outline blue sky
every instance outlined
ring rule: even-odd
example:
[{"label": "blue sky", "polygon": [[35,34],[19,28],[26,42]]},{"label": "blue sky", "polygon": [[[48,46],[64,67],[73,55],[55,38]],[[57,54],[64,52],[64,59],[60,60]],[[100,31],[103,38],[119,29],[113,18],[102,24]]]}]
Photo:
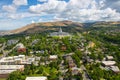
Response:
[{"label": "blue sky", "polygon": [[120,21],[120,5],[120,0],[0,0],[0,30],[11,30],[16,29],[35,22],[37,23],[40,22],[46,22],[55,21],[68,20],[80,22],[85,22],[102,21]]}]

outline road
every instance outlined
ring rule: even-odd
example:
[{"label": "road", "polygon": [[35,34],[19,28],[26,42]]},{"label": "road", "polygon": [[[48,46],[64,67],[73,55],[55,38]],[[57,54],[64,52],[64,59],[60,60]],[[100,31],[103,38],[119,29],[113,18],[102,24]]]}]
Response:
[{"label": "road", "polygon": [[[4,53],[4,48],[6,47],[5,44],[7,43],[3,43],[3,45],[0,49],[0,52],[3,52]],[[4,54],[1,56],[0,55],[0,59],[4,57]]]},{"label": "road", "polygon": [[80,67],[83,72],[82,76],[83,78],[83,80],[91,80],[90,76],[89,76],[85,67],[83,66],[85,65],[81,65],[81,67]]},{"label": "road", "polygon": [[3,45],[0,49],[0,53],[3,49],[4,51],[5,46],[6,48],[5,44],[7,43],[3,43]]},{"label": "road", "polygon": [[15,49],[15,48],[14,46],[11,50],[7,51],[4,51],[3,49],[3,57],[5,57]]},{"label": "road", "polygon": [[6,47],[6,43],[3,43],[3,45],[0,49],[0,53],[2,50],[3,54],[0,58],[0,59],[4,57],[5,57],[15,49],[15,48],[14,46],[11,50],[7,51],[4,51],[5,47]]}]

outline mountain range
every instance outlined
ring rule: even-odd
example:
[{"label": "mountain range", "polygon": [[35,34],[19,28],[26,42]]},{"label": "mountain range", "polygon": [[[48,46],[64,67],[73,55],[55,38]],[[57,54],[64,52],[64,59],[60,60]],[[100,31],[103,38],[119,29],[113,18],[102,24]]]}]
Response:
[{"label": "mountain range", "polygon": [[[84,28],[89,27],[109,27],[120,26],[120,21],[111,21],[107,22],[103,21],[99,22],[87,23],[82,23],[70,21],[58,21],[54,22],[49,22],[35,23],[30,24],[18,29],[13,30],[8,32],[9,31],[5,32],[4,33],[7,33],[4,35],[9,34],[25,34],[38,33],[47,32],[58,31],[60,27],[64,30],[62,31],[73,32],[84,30]],[[2,33],[3,34],[3,31]]]}]

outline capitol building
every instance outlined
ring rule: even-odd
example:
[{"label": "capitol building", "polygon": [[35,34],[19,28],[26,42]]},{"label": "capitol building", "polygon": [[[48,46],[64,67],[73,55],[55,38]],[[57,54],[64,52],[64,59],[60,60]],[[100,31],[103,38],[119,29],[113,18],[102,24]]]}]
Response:
[{"label": "capitol building", "polygon": [[50,36],[53,37],[58,37],[63,38],[61,37],[66,37],[70,36],[70,34],[66,32],[63,32],[61,27],[58,32],[56,32],[50,33]]}]

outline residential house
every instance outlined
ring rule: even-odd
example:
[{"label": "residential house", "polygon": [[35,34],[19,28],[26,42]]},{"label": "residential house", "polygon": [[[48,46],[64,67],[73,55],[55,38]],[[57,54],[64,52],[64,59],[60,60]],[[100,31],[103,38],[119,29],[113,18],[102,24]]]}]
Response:
[{"label": "residential house", "polygon": [[22,52],[26,52],[26,50],[25,46],[21,43],[20,43],[16,45],[17,52],[21,53]]}]

